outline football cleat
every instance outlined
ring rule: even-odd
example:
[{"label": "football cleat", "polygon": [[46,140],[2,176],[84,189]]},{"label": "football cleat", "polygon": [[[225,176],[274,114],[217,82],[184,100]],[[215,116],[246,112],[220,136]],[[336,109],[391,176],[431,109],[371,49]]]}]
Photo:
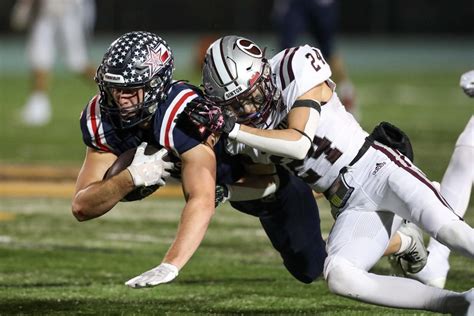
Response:
[{"label": "football cleat", "polygon": [[425,246],[421,229],[414,224],[409,222],[406,222],[400,227],[399,232],[408,236],[411,237],[411,242],[409,246],[406,250],[400,253],[391,255],[388,260],[395,269],[395,270],[400,271],[405,275],[413,274],[418,272],[422,270],[425,266],[427,262],[428,256],[428,252]]},{"label": "football cleat", "polygon": [[453,309],[451,313],[455,316],[474,316],[474,288],[462,293],[463,299],[464,297],[464,302],[460,301],[456,304],[456,303],[452,305]]}]

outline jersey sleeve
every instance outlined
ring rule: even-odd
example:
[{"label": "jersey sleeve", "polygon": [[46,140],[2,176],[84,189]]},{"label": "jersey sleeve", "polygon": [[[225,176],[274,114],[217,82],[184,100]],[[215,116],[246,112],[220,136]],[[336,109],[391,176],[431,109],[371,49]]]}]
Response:
[{"label": "jersey sleeve", "polygon": [[171,101],[164,114],[160,123],[156,124],[155,135],[161,145],[179,155],[202,143],[203,139],[196,126],[191,121],[187,120],[185,115],[180,115],[188,104],[193,100],[200,97],[196,90],[190,89],[182,89]]},{"label": "jersey sleeve", "polygon": [[112,148],[109,145],[107,140],[106,133],[108,129],[107,124],[104,124],[101,113],[99,104],[99,100],[100,96],[96,94],[89,102],[81,114],[80,123],[83,141],[86,146],[93,148],[100,151],[109,152],[113,152]]},{"label": "jersey sleeve", "polygon": [[275,73],[276,83],[277,87],[281,89],[284,102],[290,107],[294,104],[295,100],[315,86],[330,79],[332,73],[330,68],[319,49],[305,45],[284,50],[277,55],[271,60],[272,68]]}]

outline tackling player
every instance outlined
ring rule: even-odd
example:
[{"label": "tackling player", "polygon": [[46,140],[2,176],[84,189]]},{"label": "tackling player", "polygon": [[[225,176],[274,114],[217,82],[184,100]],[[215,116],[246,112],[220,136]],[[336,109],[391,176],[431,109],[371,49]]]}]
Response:
[{"label": "tackling player", "polygon": [[396,149],[403,134],[387,124],[370,136],[345,109],[334,90],[336,85],[330,80],[331,70],[318,49],[305,45],[284,50],[271,59],[266,60],[261,49],[253,41],[237,36],[226,36],[216,41],[209,48],[203,70],[203,85],[206,93],[217,106],[209,102],[197,105],[189,114],[197,124],[203,124],[213,132],[227,134],[229,139],[227,150],[234,154],[245,154],[258,163],[277,163],[303,179],[317,192],[323,192],[330,202],[336,220],[328,240],[324,274],[330,290],[339,295],[378,305],[403,308],[421,309],[439,312],[472,313],[474,308],[474,289],[460,293],[430,287],[411,279],[377,275],[368,271],[382,256],[392,236],[400,225],[402,217],[421,227],[437,240],[469,257],[474,258],[474,230],[452,211],[438,191],[418,168]]}]

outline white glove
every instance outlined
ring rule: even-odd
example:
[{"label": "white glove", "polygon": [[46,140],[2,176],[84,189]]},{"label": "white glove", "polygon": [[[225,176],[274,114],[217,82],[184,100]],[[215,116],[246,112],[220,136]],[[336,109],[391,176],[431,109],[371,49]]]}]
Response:
[{"label": "white glove", "polygon": [[137,288],[152,287],[164,283],[168,283],[175,279],[178,275],[178,268],[171,264],[165,263],[161,263],[160,265],[150,270],[145,272],[140,275],[129,280],[124,284],[130,287],[137,289]]},{"label": "white glove", "polygon": [[169,170],[171,170],[174,166],[172,162],[163,161],[163,157],[169,152],[164,148],[151,155],[145,155],[144,151],[147,146],[147,142],[144,142],[138,146],[132,162],[128,168],[133,180],[135,186],[148,186],[157,184],[161,186],[165,185],[165,181],[170,175]]},{"label": "white glove", "polygon": [[463,90],[468,96],[473,97],[474,97],[474,69],[463,74],[460,79],[460,85]]}]

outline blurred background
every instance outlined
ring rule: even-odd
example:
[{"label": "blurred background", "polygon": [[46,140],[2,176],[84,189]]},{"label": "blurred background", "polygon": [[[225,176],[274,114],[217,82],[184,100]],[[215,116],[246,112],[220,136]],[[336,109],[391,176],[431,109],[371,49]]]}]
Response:
[{"label": "blurred background", "polygon": [[[408,67],[421,61],[437,63],[460,65],[467,62],[473,63],[474,2],[470,0],[459,0],[452,4],[445,1],[403,0],[394,1],[384,0],[371,0],[353,1],[343,0],[338,2],[339,17],[337,21],[337,43],[346,58],[349,68],[354,68],[375,66],[398,67],[403,62]],[[194,58],[194,54],[200,38],[210,35],[215,36],[232,33],[250,36],[262,44],[275,48],[275,10],[278,0],[244,0],[233,2],[213,0],[194,1],[190,0],[166,1],[136,0],[132,3],[115,0],[101,0],[95,2],[96,14],[90,52],[95,62],[99,61],[105,49],[112,39],[125,32],[133,30],[148,30],[156,32],[169,41],[174,49],[178,71],[187,72]],[[16,0],[5,0],[0,2],[1,68],[2,75],[11,72],[25,71],[26,64],[23,55],[26,32],[13,32],[10,24],[12,8]],[[311,38],[302,36],[298,39],[297,44],[309,42],[317,45]],[[445,55],[446,51],[457,51],[455,56]],[[382,59],[393,55],[393,60]],[[435,59],[440,56],[444,56],[445,60]],[[428,50],[431,58],[426,60]]]},{"label": "blurred background", "polygon": [[[168,1],[136,0],[132,3],[115,0],[86,1],[90,7],[85,12],[86,27],[84,43],[89,62],[82,70],[69,61],[59,34],[49,41],[36,40],[37,51],[46,48],[55,53],[47,74],[34,75],[34,56],[40,55],[31,48],[31,33],[42,1],[49,4],[51,12],[59,15],[65,2],[61,0],[33,1],[33,13],[19,26],[14,19],[15,6],[30,0],[5,0],[0,2],[0,136],[0,169],[5,179],[5,165],[30,164],[51,164],[78,167],[83,158],[84,149],[77,120],[82,109],[96,91],[93,74],[110,42],[123,33],[134,30],[149,30],[157,33],[170,43],[175,56],[176,79],[186,79],[199,86],[200,80],[200,65],[205,48],[218,36],[232,33],[246,36],[267,48],[267,55],[271,57],[281,49],[279,29],[292,27],[298,20],[277,21],[278,12],[285,4],[285,0],[243,0],[234,2],[209,0],[195,1],[190,0]],[[439,178],[444,170],[445,164],[432,164],[434,154],[447,162],[455,140],[472,112],[474,102],[462,94],[458,84],[461,73],[474,68],[474,2],[470,0],[459,0],[454,4],[445,1],[403,0],[396,1],[380,0],[350,1],[342,0],[336,3],[336,16],[331,23],[332,50],[338,53],[349,83],[349,96],[354,96],[357,107],[354,112],[365,128],[370,129],[381,120],[391,121],[405,129],[413,139],[419,164]],[[47,97],[49,109],[38,121],[31,121],[31,101],[36,89],[42,89]],[[292,45],[307,43],[319,48],[318,40],[310,33],[312,24],[293,37]],[[72,44],[78,42],[71,34],[66,36]],[[334,1],[318,0],[323,7]],[[77,75],[82,72],[86,80]]]},{"label": "blurred background", "polygon": [[[280,50],[277,13],[285,4],[285,0],[197,1],[188,0],[168,1],[136,0],[132,3],[116,0],[85,1],[93,6],[86,11],[87,29],[85,40],[89,64],[83,70],[68,66],[71,62],[62,49],[59,35],[55,36],[58,42],[54,48],[40,40],[36,45],[54,50],[55,56],[49,74],[38,82],[34,80],[30,36],[36,14],[32,14],[23,26],[15,25],[12,15],[19,3],[30,0],[5,0],[0,2],[0,135],[0,168],[5,179],[5,166],[29,164],[78,167],[83,158],[84,149],[77,120],[81,111],[97,90],[92,78],[104,52],[113,39],[125,32],[135,30],[149,30],[157,33],[170,43],[174,53],[176,64],[176,79],[186,79],[198,85],[200,81],[200,63],[206,47],[217,36],[232,33],[247,36],[267,48],[267,55],[271,57]],[[337,15],[332,23],[333,50],[340,56],[357,106],[354,112],[366,129],[370,129],[381,120],[388,120],[404,128],[413,139],[418,163],[435,178],[439,178],[444,170],[456,139],[472,112],[474,102],[464,95],[458,86],[461,73],[474,68],[474,2],[470,0],[459,0],[455,2],[415,0],[405,1],[372,0],[354,1],[342,0],[336,3]],[[32,122],[27,107],[38,85],[45,91],[50,109],[47,116]],[[294,45],[306,43],[318,47],[319,43],[310,33],[312,25],[307,25],[293,41]],[[61,0],[45,0],[50,6],[49,10],[57,13],[65,2]],[[299,21],[288,19],[285,24],[291,26]],[[323,7],[332,0],[318,0]],[[86,80],[75,74],[82,71]],[[76,42],[70,33],[69,41]],[[433,163],[434,155],[440,159]]]}]

